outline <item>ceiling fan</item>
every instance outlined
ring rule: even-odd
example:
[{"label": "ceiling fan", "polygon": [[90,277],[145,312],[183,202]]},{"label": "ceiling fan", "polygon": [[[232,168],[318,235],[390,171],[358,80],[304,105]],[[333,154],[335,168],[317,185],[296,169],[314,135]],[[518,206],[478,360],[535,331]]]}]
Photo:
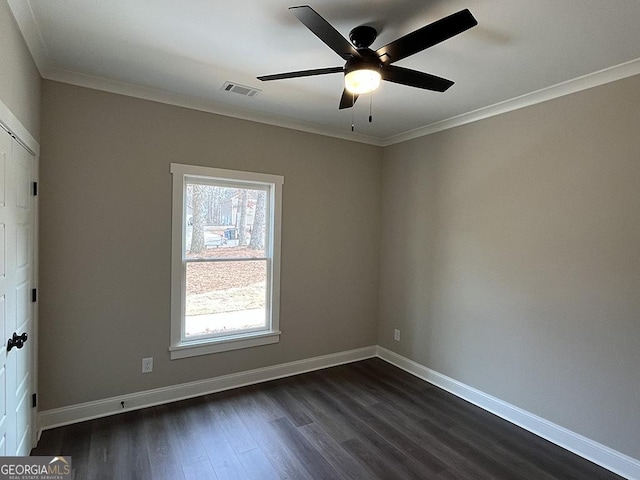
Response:
[{"label": "ceiling fan", "polygon": [[369,48],[378,35],[376,29],[366,25],[355,27],[349,34],[350,42],[319,14],[309,6],[295,6],[289,8],[298,19],[322,41],[346,61],[344,66],[290,72],[256,77],[262,81],[267,81],[337,73],[345,73],[345,87],[339,105],[340,109],[352,107],[360,94],[369,93],[377,88],[381,80],[439,92],[445,92],[454,82],[431,74],[396,66],[392,64],[461,33],[478,24],[476,20],[467,8],[436,21],[399,38],[375,51]]}]

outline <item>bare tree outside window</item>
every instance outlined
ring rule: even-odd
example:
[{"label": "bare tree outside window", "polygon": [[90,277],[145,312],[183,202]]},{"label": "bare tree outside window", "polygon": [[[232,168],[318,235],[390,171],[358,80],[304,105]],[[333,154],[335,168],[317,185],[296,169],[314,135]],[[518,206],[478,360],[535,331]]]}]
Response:
[{"label": "bare tree outside window", "polygon": [[205,204],[206,193],[205,190],[206,186],[195,184],[192,187],[192,230],[190,252],[192,254],[196,254],[200,253],[204,250],[205,246],[204,230],[206,217]]},{"label": "bare tree outside window", "polygon": [[210,187],[207,190],[207,225],[218,225],[222,223],[221,218],[221,203],[222,197],[225,189]]},{"label": "bare tree outside window", "polygon": [[255,250],[260,250],[264,249],[264,239],[265,213],[266,195],[266,191],[259,191],[258,194],[250,242],[249,244],[249,248]]},{"label": "bare tree outside window", "polygon": [[241,188],[239,198],[239,222],[238,226],[239,234],[239,245],[241,246],[246,245],[247,212],[247,190]]}]

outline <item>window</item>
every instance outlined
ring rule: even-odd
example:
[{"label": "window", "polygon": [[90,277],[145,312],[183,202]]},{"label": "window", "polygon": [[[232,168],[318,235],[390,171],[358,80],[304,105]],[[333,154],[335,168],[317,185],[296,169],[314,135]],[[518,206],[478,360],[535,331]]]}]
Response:
[{"label": "window", "polygon": [[284,180],[281,176],[176,164],[172,164],[173,186],[172,231],[171,358],[175,359],[279,342],[279,290],[281,191]]}]

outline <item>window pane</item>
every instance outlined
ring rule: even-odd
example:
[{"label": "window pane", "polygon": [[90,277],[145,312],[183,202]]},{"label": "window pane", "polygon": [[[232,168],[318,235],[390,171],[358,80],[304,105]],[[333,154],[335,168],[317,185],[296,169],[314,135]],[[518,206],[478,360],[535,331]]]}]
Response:
[{"label": "window pane", "polygon": [[225,186],[203,185],[196,183],[187,183],[186,196],[185,235],[185,258],[265,258],[265,241],[266,235],[265,220],[268,208],[266,190],[235,188]]},{"label": "window pane", "polygon": [[255,261],[231,261],[186,263],[186,290],[185,337],[234,333],[238,331],[267,328],[266,294],[267,260]]}]

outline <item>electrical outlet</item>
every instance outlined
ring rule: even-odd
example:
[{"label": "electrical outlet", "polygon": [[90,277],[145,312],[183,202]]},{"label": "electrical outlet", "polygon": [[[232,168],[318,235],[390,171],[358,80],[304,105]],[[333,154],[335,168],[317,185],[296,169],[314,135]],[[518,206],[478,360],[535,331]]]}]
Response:
[{"label": "electrical outlet", "polygon": [[151,373],[153,370],[153,357],[148,357],[150,358],[143,358],[142,361],[142,373]]},{"label": "electrical outlet", "polygon": [[400,341],[400,330],[398,329],[394,329],[394,340],[396,341]]}]

